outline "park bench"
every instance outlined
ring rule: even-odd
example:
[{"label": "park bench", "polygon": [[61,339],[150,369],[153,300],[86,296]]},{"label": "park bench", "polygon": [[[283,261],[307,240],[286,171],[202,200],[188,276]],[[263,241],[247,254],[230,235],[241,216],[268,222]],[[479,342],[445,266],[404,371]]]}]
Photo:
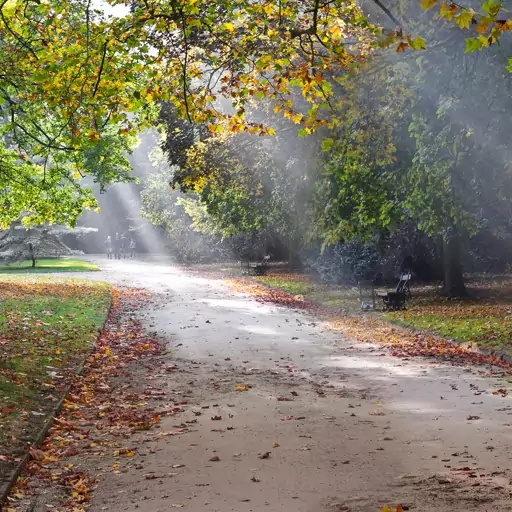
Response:
[{"label": "park bench", "polygon": [[383,311],[396,311],[405,310],[407,306],[405,306],[407,299],[410,299],[412,295],[410,289],[411,272],[403,272],[401,275],[395,291],[385,292],[376,294],[383,300]]},{"label": "park bench", "polygon": [[266,274],[269,265],[270,255],[265,255],[260,262],[252,263],[249,258],[247,259],[241,259],[240,263],[242,275],[252,275],[261,276]]}]

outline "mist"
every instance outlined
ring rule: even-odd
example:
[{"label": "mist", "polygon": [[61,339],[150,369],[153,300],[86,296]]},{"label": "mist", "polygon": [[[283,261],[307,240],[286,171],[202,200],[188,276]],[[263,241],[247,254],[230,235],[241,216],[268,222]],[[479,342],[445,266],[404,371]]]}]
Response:
[{"label": "mist", "polygon": [[[378,51],[357,73],[333,72],[330,109],[320,112],[325,121],[337,120],[335,125],[319,129],[305,138],[298,135],[301,126],[273,112],[275,102],[263,99],[245,105],[247,121],[273,127],[275,136],[261,136],[244,133],[214,136],[206,129],[175,118],[173,109],[162,111],[161,132],[142,133],[130,159],[136,183],[111,185],[102,195],[93,187],[102,211],[85,213],[79,223],[99,228],[99,234],[82,243],[85,252],[100,252],[105,237],[127,232],[137,240],[138,252],[164,255],[186,263],[235,260],[248,253],[256,260],[265,254],[313,269],[335,267],[344,250],[353,252],[343,259],[364,259],[366,254],[383,265],[366,265],[371,270],[343,270],[350,280],[382,273],[393,276],[407,259],[427,278],[439,275],[439,241],[453,224],[461,234],[465,268],[489,268],[490,260],[508,264],[502,248],[508,245],[512,209],[510,199],[510,106],[511,75],[506,68],[511,45],[507,39],[483,52],[464,53],[466,33],[412,3],[389,15],[372,1],[362,3],[371,20],[392,31],[398,21],[408,34],[425,37],[428,50],[397,52],[394,47]],[[433,198],[414,203],[415,191],[428,176],[435,180],[450,179],[451,192],[442,199],[446,204],[434,208]],[[219,95],[215,107],[224,115],[233,115],[233,102]],[[305,113],[309,107],[297,89],[289,90],[297,111]],[[189,159],[200,144],[204,162]],[[407,245],[405,238],[417,235],[416,242]],[[385,213],[380,206],[388,201],[390,205]],[[435,165],[450,160],[442,169]],[[200,176],[201,187],[194,188]]]}]

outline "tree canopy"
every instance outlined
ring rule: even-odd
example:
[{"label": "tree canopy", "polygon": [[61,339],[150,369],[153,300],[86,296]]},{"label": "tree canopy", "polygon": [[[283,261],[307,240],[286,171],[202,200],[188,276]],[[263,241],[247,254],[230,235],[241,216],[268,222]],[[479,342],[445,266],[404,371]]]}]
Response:
[{"label": "tree canopy", "polygon": [[[58,221],[73,223],[82,207],[94,207],[95,203],[87,189],[88,177],[102,185],[130,179],[127,157],[137,131],[156,123],[161,102],[171,105],[179,117],[212,130],[274,135],[276,128],[249,114],[251,101],[264,98],[272,101],[272,109],[299,126],[301,136],[337,122],[329,112],[338,100],[334,85],[343,82],[376,54],[389,47],[398,52],[426,47],[425,38],[408,31],[382,2],[374,1],[392,29],[371,22],[365,10],[353,0],[191,0],[153,1],[111,0],[108,10],[87,0],[56,1],[4,0],[0,3],[0,72],[1,134],[0,189],[3,208],[0,221],[4,225],[26,211],[25,222]],[[470,52],[496,43],[512,24],[505,16],[501,1],[486,1],[479,10],[432,0],[421,0],[424,8],[438,7],[440,16],[476,34],[465,43]],[[13,166],[20,170],[14,177]]]},{"label": "tree canopy", "polygon": [[[4,226],[21,217],[25,223],[58,222],[73,224],[83,209],[97,206],[88,186],[96,181],[102,188],[113,182],[132,180],[128,156],[140,131],[163,122],[166,129],[165,150],[173,167],[171,182],[194,195],[183,200],[182,206],[196,213],[198,229],[205,214],[220,237],[266,230],[300,244],[305,232],[325,245],[367,235],[411,220],[430,237],[450,238],[473,235],[484,225],[501,226],[509,188],[508,171],[492,166],[493,181],[487,180],[482,170],[496,155],[489,149],[493,140],[502,159],[508,151],[503,136],[506,119],[498,115],[486,124],[468,119],[468,108],[473,108],[474,119],[509,100],[507,67],[512,68],[505,36],[512,26],[502,1],[490,0],[463,5],[433,0],[405,1],[391,8],[379,0],[358,3],[354,0],[110,0],[108,8],[88,0],[3,0],[0,4],[0,205],[0,223]],[[474,52],[486,49],[485,63]],[[486,95],[475,102],[474,88]],[[307,165],[296,165],[306,153]],[[297,138],[315,134],[307,143]],[[303,218],[315,219],[306,229]],[[283,159],[282,143],[289,152]]]}]

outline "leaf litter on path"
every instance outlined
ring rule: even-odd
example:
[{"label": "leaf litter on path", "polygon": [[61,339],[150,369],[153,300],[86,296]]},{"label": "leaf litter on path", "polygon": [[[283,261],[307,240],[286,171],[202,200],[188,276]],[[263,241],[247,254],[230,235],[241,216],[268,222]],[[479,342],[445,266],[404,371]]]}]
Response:
[{"label": "leaf litter on path", "polygon": [[512,365],[491,354],[487,355],[477,352],[458,344],[425,332],[417,332],[406,327],[398,327],[377,316],[371,315],[342,315],[307,301],[299,300],[294,296],[280,290],[269,288],[247,278],[233,278],[226,281],[230,286],[237,291],[251,294],[258,302],[271,303],[296,309],[305,309],[318,316],[328,323],[334,331],[339,331],[348,338],[361,342],[372,344],[380,344],[388,347],[393,357],[404,359],[411,357],[423,357],[430,358],[456,366],[483,366],[488,367],[487,371],[493,375],[512,375]]}]

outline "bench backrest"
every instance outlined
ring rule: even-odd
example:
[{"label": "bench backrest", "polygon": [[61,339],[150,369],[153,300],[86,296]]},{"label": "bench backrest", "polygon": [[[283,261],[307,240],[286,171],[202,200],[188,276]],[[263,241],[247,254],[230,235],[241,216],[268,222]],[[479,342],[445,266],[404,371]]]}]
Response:
[{"label": "bench backrest", "polygon": [[409,290],[409,283],[412,277],[412,273],[406,272],[408,273],[402,273],[399,281],[396,288],[396,292],[403,292]]}]

